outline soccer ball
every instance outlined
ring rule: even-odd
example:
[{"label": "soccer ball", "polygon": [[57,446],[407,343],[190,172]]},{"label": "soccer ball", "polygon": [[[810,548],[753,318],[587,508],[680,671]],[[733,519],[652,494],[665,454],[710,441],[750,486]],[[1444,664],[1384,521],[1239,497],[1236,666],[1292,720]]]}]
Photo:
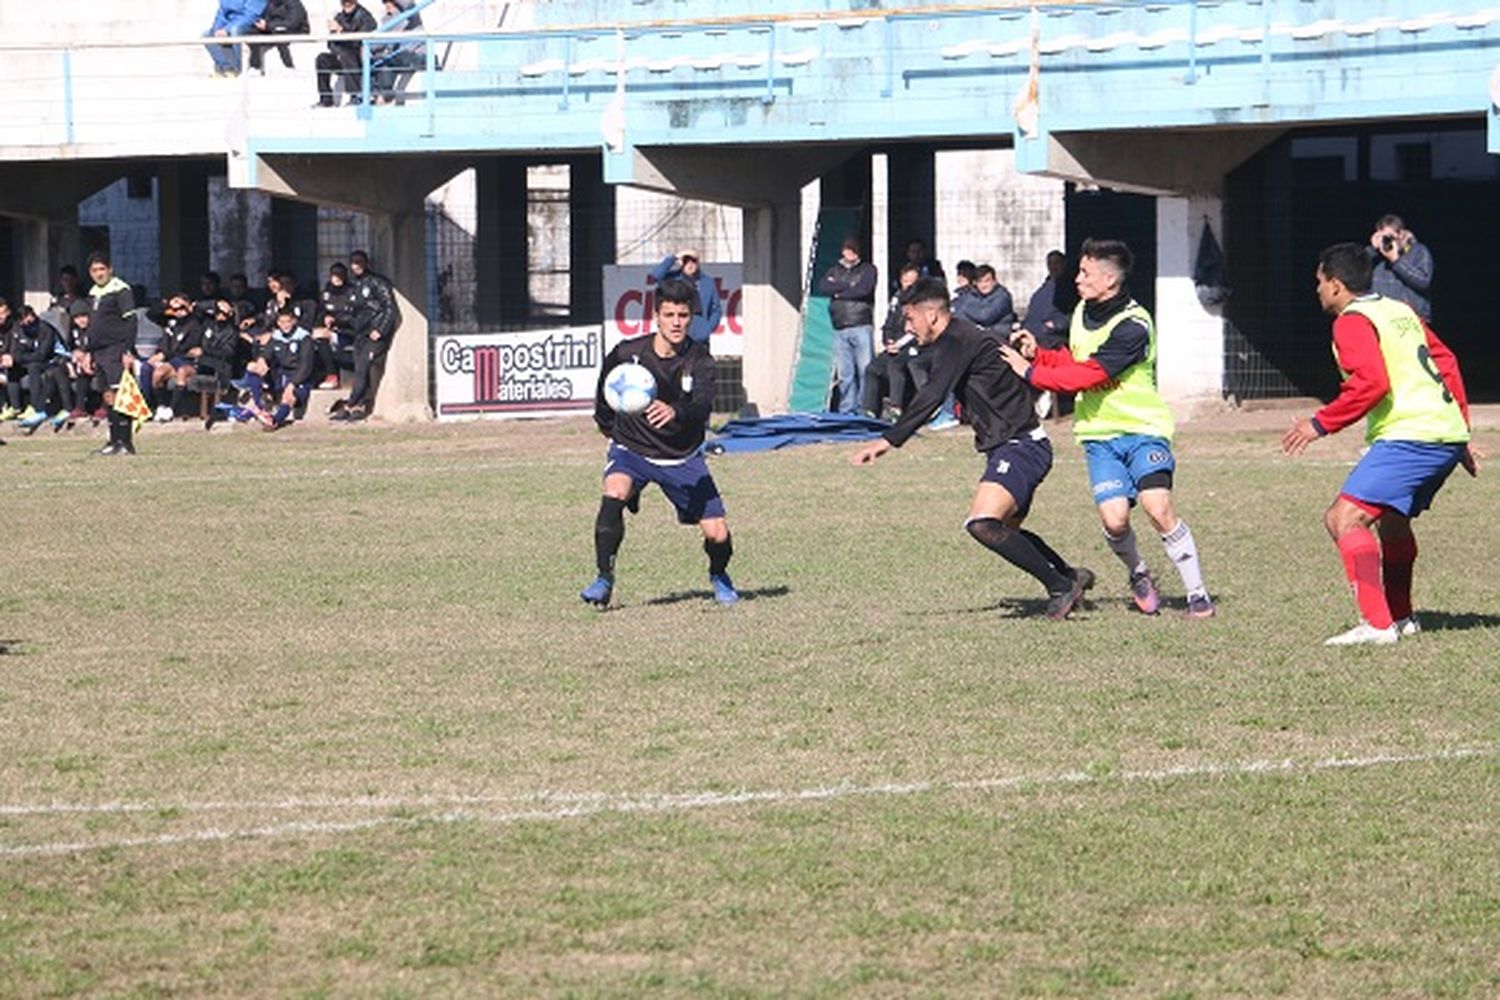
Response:
[{"label": "soccer ball", "polygon": [[657,391],[656,381],[649,369],[639,363],[627,362],[618,365],[607,374],[604,384],[605,401],[618,413],[631,414],[642,412],[655,399]]}]

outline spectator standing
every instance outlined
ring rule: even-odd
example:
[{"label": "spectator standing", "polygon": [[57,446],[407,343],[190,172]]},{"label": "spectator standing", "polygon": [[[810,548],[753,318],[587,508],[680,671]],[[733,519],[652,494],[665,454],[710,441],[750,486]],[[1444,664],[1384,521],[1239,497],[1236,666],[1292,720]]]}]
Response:
[{"label": "spectator standing", "polygon": [[[331,41],[327,44],[329,51],[318,55],[315,62],[319,98],[318,106],[331,107],[338,105],[336,86],[341,79],[351,104],[361,104],[360,77],[363,65],[363,43],[356,41]],[[328,24],[329,31],[334,34],[372,33],[379,28],[374,16],[356,0],[340,0],[340,10]]]},{"label": "spectator standing", "polygon": [[348,398],[335,405],[334,419],[352,421],[363,420],[373,408],[380,371],[394,335],[401,322],[401,315],[390,279],[371,270],[368,256],[363,250],[352,253],[349,265],[355,297],[355,309],[354,382]]},{"label": "spectator standing", "polygon": [[1049,350],[1065,345],[1070,319],[1069,315],[1058,303],[1058,284],[1066,270],[1066,257],[1061,251],[1053,250],[1047,254],[1046,263],[1048,276],[1030,297],[1022,327],[1031,334],[1039,346]]},{"label": "spectator standing", "polygon": [[[255,33],[263,35],[303,35],[309,33],[310,25],[308,14],[302,0],[268,0],[262,14],[254,23]],[[249,67],[264,76],[264,53],[272,45],[251,43],[249,47]],[[294,63],[289,44],[281,42],[275,45],[285,68],[294,69]]]},{"label": "spectator standing", "polygon": [[1378,220],[1370,238],[1369,254],[1373,266],[1372,289],[1376,294],[1407,304],[1427,323],[1432,319],[1429,296],[1434,270],[1434,262],[1430,250],[1408,229],[1400,215],[1388,214]]},{"label": "spectator standing", "polygon": [[834,358],[839,386],[839,413],[859,414],[863,396],[863,381],[873,356],[873,303],[879,275],[874,265],[861,259],[860,241],[852,235],[843,240],[838,261],[824,274],[818,285],[818,293],[829,298],[829,313],[834,332]]},{"label": "spectator standing", "polygon": [[702,271],[699,253],[695,250],[682,250],[678,254],[665,257],[650,273],[651,278],[659,285],[668,280],[683,280],[693,289],[692,316],[688,336],[691,342],[709,345],[711,336],[720,324],[723,314],[723,305],[714,279]]},{"label": "spectator standing", "polygon": [[918,271],[915,265],[906,262],[900,269],[897,294],[893,296],[882,330],[882,348],[865,371],[863,408],[868,415],[883,417],[887,414],[898,419],[905,402],[907,386],[912,380],[909,364],[918,351],[914,335],[908,331],[900,296],[918,280]]},{"label": "spectator standing", "polygon": [[[205,37],[224,38],[242,36],[253,32],[266,7],[266,0],[220,0],[214,21]],[[241,69],[240,49],[238,45],[210,44],[207,49],[214,65],[214,78],[231,78],[239,76]]]}]

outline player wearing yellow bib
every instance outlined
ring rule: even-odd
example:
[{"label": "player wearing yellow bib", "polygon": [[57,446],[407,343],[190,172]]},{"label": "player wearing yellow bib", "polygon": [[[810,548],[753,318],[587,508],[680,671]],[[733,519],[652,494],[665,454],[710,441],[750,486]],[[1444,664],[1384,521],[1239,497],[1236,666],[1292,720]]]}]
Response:
[{"label": "player wearing yellow bib", "polygon": [[1089,239],[1082,246],[1076,285],[1081,301],[1072,315],[1068,347],[1040,349],[1031,333],[1016,334],[1013,347],[1000,348],[1007,363],[1036,389],[1078,393],[1073,434],[1084,447],[1093,493],[1108,544],[1127,568],[1129,585],[1136,607],[1145,614],[1157,614],[1161,604],[1156,585],[1139,551],[1130,522],[1131,508],[1138,500],[1158,532],[1187,592],[1187,615],[1192,618],[1211,618],[1216,610],[1203,580],[1196,544],[1188,525],[1174,511],[1171,499],[1175,462],[1171,449],[1174,419],[1155,387],[1156,337],[1150,313],[1130,296],[1126,283],[1134,261],[1129,247],[1121,241]]},{"label": "player wearing yellow bib", "polygon": [[[1412,610],[1411,585],[1417,545],[1409,522],[1427,508],[1456,465],[1462,464],[1471,475],[1477,474],[1480,455],[1470,441],[1467,399],[1457,359],[1408,305],[1372,293],[1372,266],[1367,252],[1354,243],[1332,245],[1319,256],[1316,291],[1323,310],[1333,317],[1333,352],[1344,379],[1338,397],[1309,418],[1297,419],[1283,437],[1282,448],[1288,455],[1300,455],[1312,441],[1365,418],[1370,446],[1325,514],[1324,522],[1339,551],[1362,618],[1356,627],[1326,640],[1326,645],[1387,644],[1421,630]],[[1379,542],[1371,530],[1378,524]]]}]

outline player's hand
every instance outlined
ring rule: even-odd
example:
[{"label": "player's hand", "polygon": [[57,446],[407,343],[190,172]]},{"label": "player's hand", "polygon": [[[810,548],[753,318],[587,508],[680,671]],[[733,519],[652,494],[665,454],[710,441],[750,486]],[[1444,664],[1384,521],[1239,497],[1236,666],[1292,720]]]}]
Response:
[{"label": "player's hand", "polygon": [[1317,440],[1320,436],[1309,418],[1298,418],[1283,436],[1281,444],[1283,452],[1290,456],[1296,456],[1302,454],[1310,443]]},{"label": "player's hand", "polygon": [[1471,477],[1477,477],[1485,455],[1471,440],[1466,447],[1465,453],[1460,460],[1461,465]]},{"label": "player's hand", "polygon": [[373,342],[377,342],[381,339],[381,335],[379,331],[375,330],[370,332],[369,339]]},{"label": "player's hand", "polygon": [[998,349],[1003,361],[1020,377],[1024,380],[1031,365],[1024,356],[1014,348],[1007,345],[1001,345]]},{"label": "player's hand", "polygon": [[676,418],[675,408],[659,399],[651,402],[644,412],[644,416],[648,424],[655,429],[662,429]]},{"label": "player's hand", "polygon": [[883,438],[878,438],[859,448],[851,457],[851,464],[857,466],[871,464],[881,456],[891,450],[891,443]]}]

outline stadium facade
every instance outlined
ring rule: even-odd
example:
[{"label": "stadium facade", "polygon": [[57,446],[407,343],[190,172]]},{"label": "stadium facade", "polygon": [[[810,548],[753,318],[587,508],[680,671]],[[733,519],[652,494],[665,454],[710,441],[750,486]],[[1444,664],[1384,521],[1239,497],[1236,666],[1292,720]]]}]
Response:
[{"label": "stadium facade", "polygon": [[[119,11],[8,4],[0,74],[0,294],[44,300],[57,268],[105,240],[119,245],[126,208],[97,202],[112,184],[150,184],[143,253],[155,246],[154,292],[195,286],[197,275],[234,250],[247,271],[276,259],[311,276],[331,242],[363,241],[397,285],[406,318],[381,390],[380,412],[397,419],[431,413],[431,333],[445,323],[504,330],[540,322],[539,298],[568,326],[600,322],[606,267],[715,239],[743,270],[743,394],[765,412],[787,407],[811,262],[834,223],[865,235],[885,275],[910,237],[967,252],[951,235],[961,224],[1007,274],[1040,276],[1042,253],[1090,234],[1123,235],[1143,251],[1135,289],[1158,313],[1161,387],[1175,401],[1325,392],[1333,378],[1309,277],[1316,249],[1338,239],[1364,240],[1376,216],[1399,211],[1436,254],[1435,324],[1462,357],[1477,396],[1494,395],[1500,356],[1486,335],[1482,247],[1500,190],[1500,8],[1481,0],[1184,0],[1048,3],[843,0],[562,0],[522,3],[425,0],[421,63],[394,103],[374,104],[369,72],[347,82],[349,106],[312,109],[312,64],[334,3],[310,0],[315,36],[293,43],[294,71],[267,54],[268,74],[213,80],[200,37],[213,5],[172,0]],[[1206,226],[1224,250],[1228,299],[1201,295],[1194,279]],[[442,219],[461,216],[464,240],[444,240]],[[563,247],[557,268],[537,259],[543,246]],[[453,204],[448,214],[430,210],[435,190]],[[537,275],[566,272],[550,290]]]}]

